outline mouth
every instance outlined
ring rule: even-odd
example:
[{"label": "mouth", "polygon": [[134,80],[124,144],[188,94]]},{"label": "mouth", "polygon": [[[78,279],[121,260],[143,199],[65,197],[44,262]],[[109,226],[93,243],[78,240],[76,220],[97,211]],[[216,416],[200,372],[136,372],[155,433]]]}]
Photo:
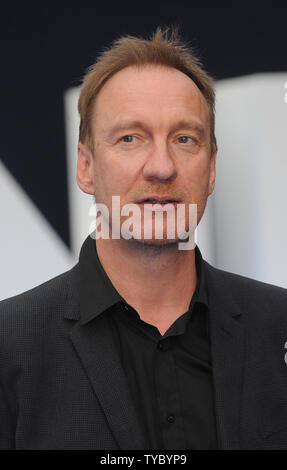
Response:
[{"label": "mouth", "polygon": [[145,211],[159,212],[164,211],[169,212],[173,211],[177,209],[177,204],[181,201],[178,199],[176,199],[170,196],[164,196],[156,197],[152,197],[144,198],[137,202],[140,208],[141,208]]},{"label": "mouth", "polygon": [[175,204],[179,202],[180,202],[180,200],[171,196],[151,196],[153,197],[143,198],[136,203],[141,204],[159,204],[163,205],[168,204]]}]

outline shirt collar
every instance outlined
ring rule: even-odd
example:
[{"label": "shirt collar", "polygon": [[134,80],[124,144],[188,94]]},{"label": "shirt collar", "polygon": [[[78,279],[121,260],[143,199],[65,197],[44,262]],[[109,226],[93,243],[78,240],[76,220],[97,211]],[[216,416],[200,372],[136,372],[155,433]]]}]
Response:
[{"label": "shirt collar", "polygon": [[[80,276],[80,282],[79,286],[80,294],[80,300],[81,322],[83,324],[88,322],[110,308],[118,302],[122,302],[126,305],[126,302],[117,291],[110,280],[101,263],[98,256],[96,246],[96,241],[89,235],[84,242],[81,249],[79,258]],[[195,258],[197,274],[197,283],[196,288],[191,300],[189,310],[197,301],[208,306],[208,302],[205,276],[203,266],[203,260],[198,245],[195,248]]]}]

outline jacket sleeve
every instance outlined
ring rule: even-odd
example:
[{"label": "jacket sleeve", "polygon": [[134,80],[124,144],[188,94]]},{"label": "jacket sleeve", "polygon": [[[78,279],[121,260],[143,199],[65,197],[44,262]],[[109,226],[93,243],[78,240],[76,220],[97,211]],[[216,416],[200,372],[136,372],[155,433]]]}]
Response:
[{"label": "jacket sleeve", "polygon": [[1,382],[0,383],[0,450],[15,449],[15,442],[14,427],[11,414],[9,408],[4,392]]}]

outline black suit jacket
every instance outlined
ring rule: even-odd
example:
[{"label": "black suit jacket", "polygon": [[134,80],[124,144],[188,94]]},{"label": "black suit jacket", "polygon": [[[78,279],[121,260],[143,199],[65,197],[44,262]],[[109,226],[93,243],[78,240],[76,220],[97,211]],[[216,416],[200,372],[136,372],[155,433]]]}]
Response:
[{"label": "black suit jacket", "polygon": [[[79,275],[79,263],[70,270],[26,292],[0,302],[0,449],[147,449],[147,445],[132,402],[126,379],[109,330],[105,315],[99,315],[94,322],[79,305]],[[217,429],[219,446],[224,449],[287,449],[287,365],[285,361],[287,334],[287,290],[216,269],[204,261],[203,265],[207,281],[210,310],[210,331]]]}]

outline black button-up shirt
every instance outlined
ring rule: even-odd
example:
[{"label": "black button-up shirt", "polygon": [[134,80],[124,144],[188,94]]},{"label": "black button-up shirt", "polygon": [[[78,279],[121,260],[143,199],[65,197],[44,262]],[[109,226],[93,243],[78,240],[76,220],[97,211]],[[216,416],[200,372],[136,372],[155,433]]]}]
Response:
[{"label": "black button-up shirt", "polygon": [[86,306],[91,313],[93,309],[93,297],[97,295],[97,306],[103,305],[102,312],[96,314],[106,314],[118,350],[138,417],[151,449],[217,449],[210,345],[207,289],[201,254],[196,245],[195,252],[197,279],[197,285],[189,306],[189,310],[178,318],[162,336],[156,327],[141,320],[136,310],[125,301],[115,289],[103,268],[97,255],[96,244],[94,238],[88,237],[83,246],[80,256],[80,264],[82,272],[81,304]]}]

